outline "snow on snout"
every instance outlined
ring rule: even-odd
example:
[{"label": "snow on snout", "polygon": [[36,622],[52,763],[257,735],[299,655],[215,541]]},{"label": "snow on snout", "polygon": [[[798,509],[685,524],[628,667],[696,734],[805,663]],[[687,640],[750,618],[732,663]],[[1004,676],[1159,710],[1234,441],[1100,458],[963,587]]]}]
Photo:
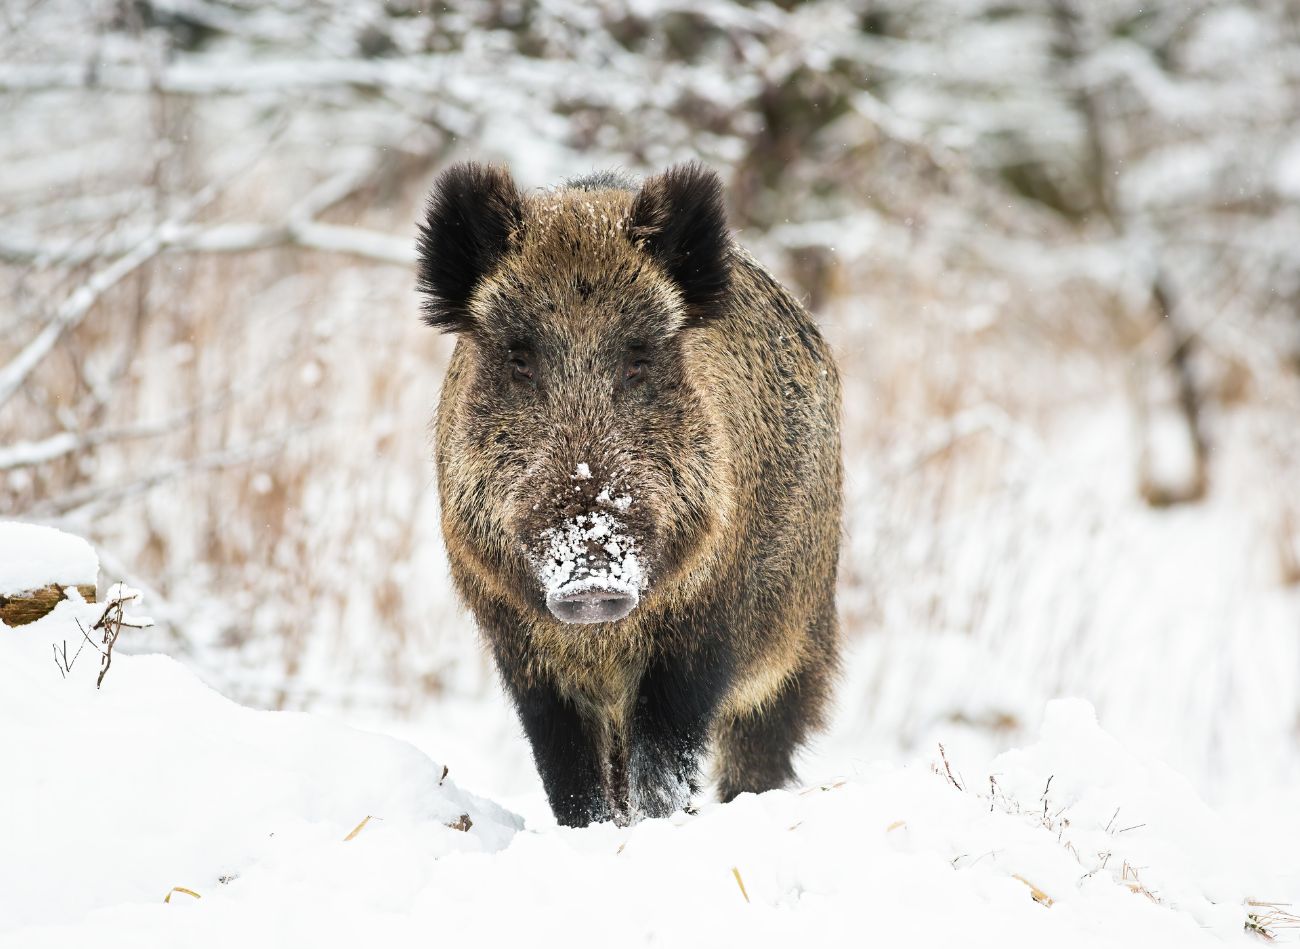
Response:
[{"label": "snow on snout", "polygon": [[608,486],[606,487],[597,495],[596,500],[601,503],[614,507],[618,512],[626,512],[630,507],[632,503],[632,498],[625,494],[614,496]]},{"label": "snow on snout", "polygon": [[560,596],[592,589],[607,590],[638,598],[646,582],[637,551],[637,543],[620,520],[603,510],[574,516],[543,532],[544,552],[535,565],[547,596]]}]

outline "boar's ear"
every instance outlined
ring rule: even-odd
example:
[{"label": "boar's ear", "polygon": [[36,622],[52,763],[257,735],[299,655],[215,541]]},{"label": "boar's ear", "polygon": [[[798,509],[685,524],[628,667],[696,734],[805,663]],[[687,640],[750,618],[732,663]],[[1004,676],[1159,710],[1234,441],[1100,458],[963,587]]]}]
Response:
[{"label": "boar's ear", "polygon": [[729,257],[731,245],[722,193],[722,183],[716,173],[696,161],[675,166],[645,182],[634,199],[628,223],[629,236],[655,258],[679,287],[686,305],[689,322],[700,323],[714,314],[728,292],[730,281]]},{"label": "boar's ear", "polygon": [[522,221],[522,199],[506,168],[461,162],[445,170],[435,182],[426,206],[426,221],[419,226],[417,241],[418,265],[417,290],[424,295],[424,322],[443,331],[460,332],[470,328],[469,298],[482,279],[489,274],[509,249]]}]

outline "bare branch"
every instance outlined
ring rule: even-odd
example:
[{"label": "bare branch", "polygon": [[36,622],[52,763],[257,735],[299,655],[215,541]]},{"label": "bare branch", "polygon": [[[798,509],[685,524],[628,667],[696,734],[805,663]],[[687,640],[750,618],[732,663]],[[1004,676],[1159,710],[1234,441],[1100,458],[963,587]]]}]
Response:
[{"label": "bare branch", "polygon": [[95,274],[68,297],[41,331],[7,365],[0,369],[0,406],[7,402],[65,334],[79,324],[102,295],[159,253],[179,226],[213,200],[220,189],[214,184],[204,189],[180,210],[122,256]]},{"label": "bare branch", "polygon": [[65,515],[95,505],[117,501],[146,492],[159,485],[196,472],[215,471],[238,466],[269,456],[281,450],[290,436],[315,426],[304,425],[294,427],[278,434],[250,444],[209,454],[189,461],[172,464],[136,479],[114,485],[92,485],[59,498],[50,499],[35,505],[23,513],[26,517],[40,518]]},{"label": "bare branch", "polygon": [[155,75],[143,67],[112,64],[9,64],[0,66],[0,93],[27,93],[65,89],[94,89],[115,92],[205,96],[337,88],[386,89],[428,93],[444,91],[448,76],[465,69],[464,56],[442,55],[386,60],[310,60],[250,61],[241,63],[238,68],[198,62],[174,62]]},{"label": "bare branch", "polygon": [[0,471],[39,465],[64,457],[78,450],[86,444],[85,438],[72,432],[62,432],[36,442],[26,441],[17,442],[0,449]]},{"label": "bare branch", "polygon": [[[407,267],[415,261],[414,247],[409,239],[376,231],[315,221],[317,217],[356,193],[374,177],[376,170],[372,164],[331,176],[291,206],[283,224],[240,222],[209,227],[177,225],[161,236],[159,252],[238,253],[288,245],[351,256]],[[27,240],[20,236],[0,234],[0,260],[19,264],[78,265],[100,258],[124,255],[155,232],[148,231],[120,234],[99,243],[75,241],[52,245]]]},{"label": "bare branch", "polygon": [[103,294],[154,257],[173,240],[186,222],[214,200],[232,180],[244,171],[276,142],[288,124],[282,118],[255,152],[218,180],[210,183],[184,204],[181,209],[133,245],[122,256],[96,273],[68,297],[38,334],[6,365],[0,368],[0,407],[8,401],[33,371],[49,354],[62,337],[80,323]]},{"label": "bare branch", "polygon": [[[35,442],[29,441],[19,442],[0,448],[0,471],[36,466],[54,461],[99,445],[158,437],[174,433],[200,418],[221,410],[251,395],[246,384],[232,385],[226,387],[215,397],[158,420],[130,425],[100,428],[84,432],[65,431]],[[254,373],[252,379],[264,378]]]},{"label": "bare branch", "polygon": [[[174,229],[160,245],[159,253],[242,253],[275,247],[290,246],[342,254],[400,266],[408,266],[415,261],[414,247],[409,240],[374,230],[315,222],[292,220],[281,225],[265,225],[253,223],[231,223],[207,228],[183,227]],[[21,264],[36,263],[75,265],[99,258],[115,256],[132,243],[131,235],[91,246],[72,244],[60,247],[30,242],[11,235],[0,235],[0,260]]]}]

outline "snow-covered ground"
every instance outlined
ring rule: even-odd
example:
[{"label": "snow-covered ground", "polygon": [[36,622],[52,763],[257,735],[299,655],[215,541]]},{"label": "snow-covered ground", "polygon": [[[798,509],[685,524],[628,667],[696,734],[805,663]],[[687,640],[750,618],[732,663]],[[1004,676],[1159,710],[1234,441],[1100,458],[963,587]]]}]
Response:
[{"label": "snow-covered ground", "polygon": [[1280,806],[1256,833],[1236,827],[1202,802],[1186,780],[1150,757],[1134,753],[1099,728],[1090,705],[1074,699],[1048,704],[1038,737],[985,763],[965,754],[959,729],[951,746],[906,761],[872,762],[814,755],[804,765],[809,785],[628,827],[557,828],[526,781],[510,810],[470,793],[476,773],[459,759],[499,759],[518,769],[522,745],[467,749],[454,705],[421,729],[425,753],[404,741],[303,713],[254,711],[225,700],[170,657],[121,655],[96,690],[97,658],[88,647],[65,676],[51,658],[51,646],[76,645],[105,608],[73,597],[33,625],[0,631],[0,927],[0,945],[18,947],[401,945],[470,942],[475,945],[836,944],[847,939],[878,945],[1049,946],[1189,946],[1254,943],[1246,924],[1259,919],[1281,939],[1293,938],[1259,903],[1300,903],[1299,821]]}]

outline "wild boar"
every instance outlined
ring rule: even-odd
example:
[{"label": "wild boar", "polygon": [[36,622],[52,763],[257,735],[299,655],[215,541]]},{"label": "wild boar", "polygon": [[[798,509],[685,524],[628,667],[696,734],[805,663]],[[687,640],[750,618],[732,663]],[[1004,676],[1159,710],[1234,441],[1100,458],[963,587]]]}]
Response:
[{"label": "wild boar", "polygon": [[792,754],[824,718],[837,666],[836,574],[841,527],[840,385],[831,352],[803,307],[730,237],[718,175],[692,162],[636,184],[610,172],[524,195],[504,168],[460,163],[441,174],[432,191],[418,237],[418,280],[427,324],[458,335],[433,426],[442,524],[455,587],[477,620],[527,735],[554,814],[566,826],[667,815],[687,805],[699,788],[701,757],[712,747],[720,799],[782,786],[793,779]]}]

